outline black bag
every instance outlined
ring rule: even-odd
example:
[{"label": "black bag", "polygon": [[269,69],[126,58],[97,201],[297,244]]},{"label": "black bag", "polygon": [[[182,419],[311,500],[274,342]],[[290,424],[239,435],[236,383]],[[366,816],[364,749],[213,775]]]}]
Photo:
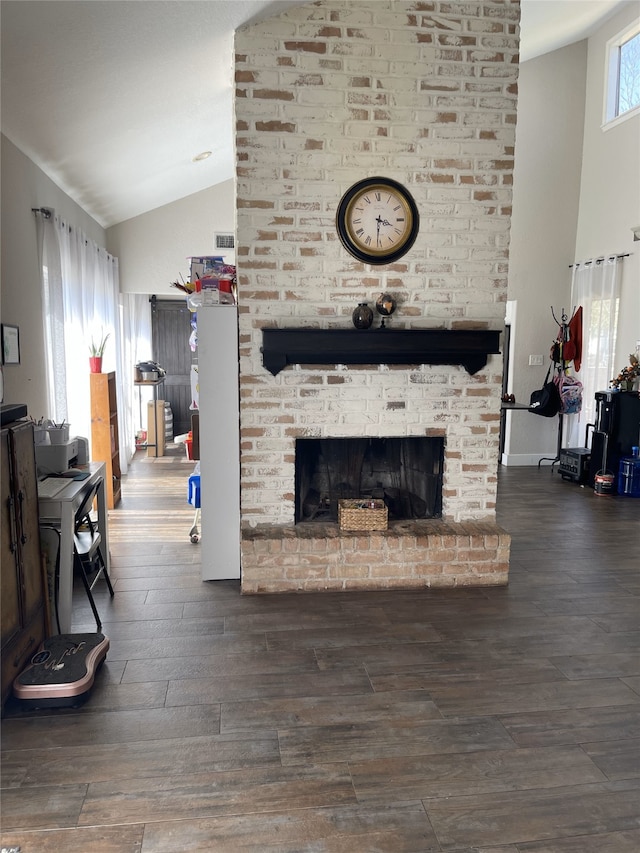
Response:
[{"label": "black bag", "polygon": [[529,412],[545,417],[552,417],[558,414],[562,405],[559,391],[557,385],[553,380],[549,381],[552,366],[550,365],[546,375],[544,383],[541,389],[535,391],[530,395]]}]

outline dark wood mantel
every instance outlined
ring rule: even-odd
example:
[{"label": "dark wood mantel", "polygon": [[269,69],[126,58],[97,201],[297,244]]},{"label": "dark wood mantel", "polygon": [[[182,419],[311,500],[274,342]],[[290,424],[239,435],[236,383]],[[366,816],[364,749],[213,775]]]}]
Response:
[{"label": "dark wood mantel", "polygon": [[462,365],[471,375],[486,366],[488,354],[498,354],[500,331],[490,330],[392,329],[387,328],[363,330],[349,329],[322,329],[296,328],[282,329],[264,328],[263,333],[263,366],[274,375],[290,364],[332,365],[397,364],[412,365],[425,363],[439,365]]}]

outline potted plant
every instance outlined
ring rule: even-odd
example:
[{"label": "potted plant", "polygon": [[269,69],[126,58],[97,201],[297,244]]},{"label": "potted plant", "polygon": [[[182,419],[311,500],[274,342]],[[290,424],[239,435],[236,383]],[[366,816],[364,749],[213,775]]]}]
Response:
[{"label": "potted plant", "polygon": [[90,355],[90,371],[93,373],[102,373],[102,360],[106,344],[110,334],[102,332],[99,340],[96,344],[92,335],[89,347]]},{"label": "potted plant", "polygon": [[638,356],[634,354],[630,354],[629,359],[629,365],[624,367],[617,376],[610,381],[610,387],[620,391],[632,391],[635,381],[640,375],[640,365]]}]

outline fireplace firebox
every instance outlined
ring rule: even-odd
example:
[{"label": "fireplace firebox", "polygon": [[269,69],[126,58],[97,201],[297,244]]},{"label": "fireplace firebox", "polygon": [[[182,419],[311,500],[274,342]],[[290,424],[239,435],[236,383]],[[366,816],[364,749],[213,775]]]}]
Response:
[{"label": "fireplace firebox", "polygon": [[413,519],[440,518],[442,514],[442,487],[444,452],[444,437],[384,437],[380,438],[296,438],[295,461],[295,523],[319,521],[338,521],[338,500],[368,498],[384,500],[389,512],[389,521]]}]

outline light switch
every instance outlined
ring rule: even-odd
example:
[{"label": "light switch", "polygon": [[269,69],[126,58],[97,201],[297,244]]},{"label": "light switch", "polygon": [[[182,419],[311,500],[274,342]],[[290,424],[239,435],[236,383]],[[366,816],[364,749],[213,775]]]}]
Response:
[{"label": "light switch", "polygon": [[542,366],[544,362],[544,358],[543,355],[533,354],[529,354],[529,366]]}]

